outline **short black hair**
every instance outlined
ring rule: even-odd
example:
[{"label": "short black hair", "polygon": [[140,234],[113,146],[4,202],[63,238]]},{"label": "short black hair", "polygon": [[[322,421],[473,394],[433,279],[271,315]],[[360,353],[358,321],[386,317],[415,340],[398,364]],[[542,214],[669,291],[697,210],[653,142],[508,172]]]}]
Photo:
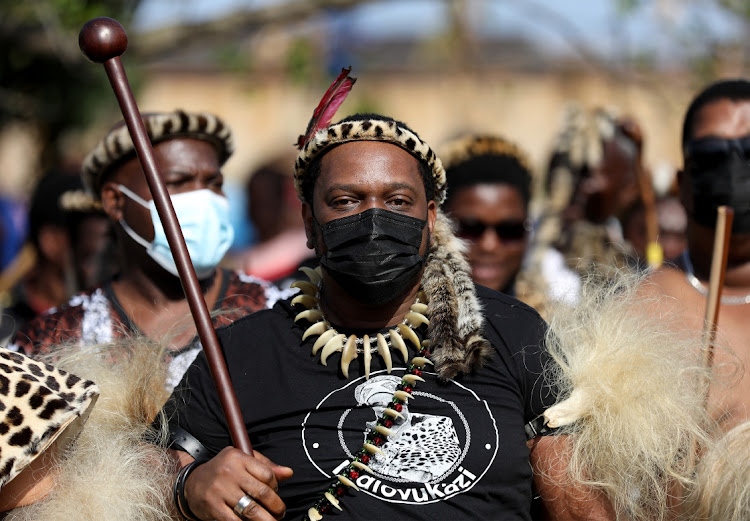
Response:
[{"label": "short black hair", "polygon": [[529,204],[531,193],[531,172],[521,163],[517,157],[511,155],[486,154],[469,159],[446,169],[447,183],[448,189],[445,204],[447,208],[454,194],[462,188],[470,187],[479,184],[502,184],[509,185],[520,193],[526,206]]},{"label": "short black hair", "polygon": [[750,81],[743,79],[731,79],[727,80],[720,80],[708,86],[697,95],[690,104],[686,113],[682,130],[682,149],[692,138],[693,132],[693,128],[697,114],[702,108],[711,103],[720,100],[725,99],[733,101],[739,101],[750,100]]},{"label": "short black hair", "polygon": [[[321,172],[321,166],[322,158],[331,150],[344,143],[340,143],[330,147],[314,158],[307,167],[306,172],[301,181],[301,189],[303,197],[303,201],[312,206],[313,202],[313,198],[314,186]],[[426,161],[412,154],[418,162],[418,170],[423,180],[427,201],[433,200],[435,195],[435,180],[430,166]],[[377,119],[389,122],[393,122],[398,126],[408,130],[418,137],[418,134],[402,122],[389,117],[378,114],[370,113],[362,113],[353,115],[345,118],[337,123],[364,121],[373,119]],[[383,140],[382,143],[392,143],[387,140]]]},{"label": "short black hair", "polygon": [[59,199],[62,194],[71,190],[83,190],[83,183],[79,176],[56,171],[52,171],[44,175],[38,182],[31,197],[29,212],[29,227],[28,238],[35,248],[39,249],[39,233],[44,226],[55,226],[61,228],[66,228],[66,213],[61,207]]}]

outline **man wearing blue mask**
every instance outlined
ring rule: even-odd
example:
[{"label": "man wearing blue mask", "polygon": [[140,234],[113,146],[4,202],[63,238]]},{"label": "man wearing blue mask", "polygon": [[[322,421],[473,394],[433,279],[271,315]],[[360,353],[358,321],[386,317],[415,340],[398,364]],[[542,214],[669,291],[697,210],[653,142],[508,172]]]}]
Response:
[{"label": "man wearing blue mask", "polygon": [[[728,252],[728,260],[719,310],[718,335],[721,345],[730,349],[716,349],[714,367],[736,367],[738,362],[746,367],[750,366],[750,350],[747,339],[750,334],[750,180],[750,82],[742,79],[720,81],[709,86],[696,96],[689,107],[684,120],[682,141],[684,165],[679,177],[681,201],[688,215],[687,236],[688,248],[677,260],[675,264],[657,271],[652,278],[655,284],[647,285],[648,291],[674,298],[660,300],[662,308],[659,313],[678,312],[683,314],[686,327],[695,332],[703,330],[716,221],[717,208],[723,204],[735,209]],[[747,371],[739,371],[740,376],[729,385],[721,384],[710,389],[708,406],[724,432],[750,418],[750,378]]]},{"label": "man wearing blue mask", "polygon": [[[82,177],[87,187],[101,202],[105,212],[113,222],[119,248],[120,273],[102,286],[76,296],[60,310],[37,318],[18,334],[11,347],[32,354],[46,351],[55,344],[74,341],[87,345],[109,342],[127,334],[143,335],[158,340],[168,340],[173,355],[168,386],[173,387],[200,350],[188,306],[165,235],[126,127],[121,121],[96,146],[85,159],[82,168]],[[234,150],[231,130],[216,116],[204,113],[191,114],[179,110],[172,113],[144,114],[143,119],[154,147],[155,156],[165,181],[209,309],[219,312],[214,319],[215,325],[225,325],[237,318],[272,304],[278,296],[272,286],[260,280],[235,274],[216,267],[232,243],[233,231],[229,218],[228,202],[222,190],[223,179],[221,167]]]}]

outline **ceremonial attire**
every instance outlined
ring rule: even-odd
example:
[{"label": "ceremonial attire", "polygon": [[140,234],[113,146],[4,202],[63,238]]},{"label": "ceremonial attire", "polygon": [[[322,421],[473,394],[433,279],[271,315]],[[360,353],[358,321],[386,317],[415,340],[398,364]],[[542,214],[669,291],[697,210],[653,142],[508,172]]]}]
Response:
[{"label": "ceremonial attire", "polygon": [[[59,309],[54,309],[29,322],[17,335],[8,347],[14,351],[22,351],[31,356],[48,353],[53,346],[68,343],[78,343],[82,346],[104,344],[130,335],[135,336],[142,334],[125,311],[108,282],[99,288],[76,295],[65,305]],[[252,277],[224,270],[221,287],[213,311],[222,311],[213,317],[213,322],[216,327],[227,325],[238,318],[263,308],[271,306],[286,294],[268,282]],[[197,337],[187,345],[171,352],[167,386],[170,390],[178,383],[187,368],[202,348]]]},{"label": "ceremonial attire", "polygon": [[[493,349],[481,370],[442,383],[425,366],[424,379],[402,411],[405,419],[392,428],[396,432],[380,447],[385,454],[373,455],[368,464],[374,473],[361,472],[354,480],[361,492],[348,491],[341,519],[490,519],[529,520],[533,478],[523,426],[555,402],[555,393],[545,385],[542,373],[547,356],[544,346],[545,323],[534,310],[508,296],[477,286],[477,294],[484,314],[484,334]],[[371,373],[366,380],[361,359],[352,360],[347,380],[339,369],[337,356],[331,356],[324,367],[310,354],[314,338],[302,339],[308,322],[294,319],[299,310],[284,300],[272,308],[241,319],[217,331],[253,447],[276,463],[294,468],[294,476],[280,486],[280,496],[286,502],[288,519],[299,519],[361,448],[367,432],[390,401],[394,387],[406,373],[401,353],[393,352],[393,369],[389,375],[381,356],[373,355]],[[190,368],[165,409],[172,425],[179,425],[203,443],[212,457],[231,442],[205,358],[201,353]],[[373,339],[378,331],[352,331],[336,326],[344,334],[370,334]]]}]

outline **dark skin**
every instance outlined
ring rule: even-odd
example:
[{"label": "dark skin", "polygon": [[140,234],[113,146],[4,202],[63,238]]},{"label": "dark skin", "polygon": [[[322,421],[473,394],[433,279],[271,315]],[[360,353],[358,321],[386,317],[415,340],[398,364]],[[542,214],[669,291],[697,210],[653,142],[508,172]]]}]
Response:
[{"label": "dark skin", "polygon": [[470,239],[469,260],[472,270],[472,279],[477,283],[498,291],[508,291],[511,283],[520,269],[527,243],[527,237],[517,240],[510,240],[499,237],[492,226],[505,222],[523,222],[527,217],[527,208],[521,192],[511,185],[495,183],[483,183],[461,188],[451,195],[450,201],[445,210],[457,221],[468,220],[482,223],[488,226],[478,239]]},{"label": "dark skin", "polygon": [[[659,301],[657,313],[675,312],[675,302],[680,303],[676,310],[683,315],[686,327],[696,333],[702,331],[707,300],[689,284],[683,271],[666,267],[656,272],[651,279],[656,284],[647,285],[643,292],[648,295],[666,295],[675,298]],[[746,367],[750,364],[750,350],[747,339],[750,335],[750,323],[747,319],[750,306],[719,304],[718,336],[722,348],[715,350],[714,367],[728,368],[721,373],[727,374],[740,363]],[[732,101],[724,98],[706,105],[697,113],[692,132],[692,138],[710,137],[735,138],[750,135],[750,101]],[[750,378],[746,370],[739,378],[732,379],[730,386],[723,380],[711,388],[709,398],[709,409],[723,431],[727,431],[737,424],[750,418]],[[707,289],[715,234],[713,229],[699,224],[691,217],[692,201],[688,182],[692,166],[688,162],[679,178],[682,202],[688,213],[688,246],[696,275]],[[744,295],[750,293],[750,234],[732,234],[729,249],[729,257],[722,296]]]},{"label": "dark skin", "polygon": [[[313,213],[320,224],[375,208],[381,208],[426,220],[421,252],[426,254],[428,237],[434,226],[437,208],[434,201],[427,201],[416,158],[399,147],[388,143],[360,141],[341,145],[328,152],[322,159],[320,176],[315,185],[312,204],[303,204],[303,214],[310,248],[316,243],[319,256],[326,251],[318,227],[313,220]],[[207,463],[198,467],[188,478],[185,491],[190,507],[199,518],[223,521],[237,521],[232,509],[245,493],[256,499],[243,513],[243,518],[260,521],[268,521],[281,518],[285,511],[284,505],[277,493],[280,482],[291,476],[293,470],[272,463],[257,452],[255,459],[234,448],[226,448]],[[322,305],[327,317],[333,322],[352,328],[380,328],[398,323],[404,318],[419,289],[419,279],[391,304],[376,307],[360,302],[352,297],[323,270]],[[551,519],[562,521],[610,519],[609,512],[600,497],[583,499],[564,494],[556,481],[545,480],[538,482],[546,497],[553,498],[567,497],[571,502],[550,503]],[[541,438],[532,451],[532,462],[539,475],[558,475],[561,460],[558,454],[564,455],[566,448],[565,436]],[[181,466],[193,460],[184,452],[177,452]]]},{"label": "dark skin", "polygon": [[[139,235],[149,241],[154,239],[154,231],[150,211],[123,194],[117,184],[122,184],[148,202],[151,198],[146,179],[137,158],[133,157],[108,175],[100,190],[104,210],[113,222],[119,245],[121,276],[112,283],[115,294],[133,323],[148,337],[159,339],[168,334],[172,348],[178,348],[187,344],[197,333],[190,317],[190,310],[179,279],[165,270],[148,255],[143,247],[126,234],[119,222],[122,218]],[[154,153],[169,194],[177,194],[202,189],[209,189],[222,196],[223,179],[218,152],[213,145],[205,141],[189,138],[177,138],[155,144]],[[221,285],[223,275],[219,270],[200,284],[209,310],[214,307]]]},{"label": "dark skin", "polygon": [[[308,247],[317,243],[318,255],[326,252],[318,227],[313,223],[313,213],[320,224],[375,208],[380,208],[427,220],[420,252],[425,255],[428,250],[428,240],[436,218],[436,205],[434,201],[427,201],[424,185],[416,159],[398,146],[387,143],[362,141],[343,144],[329,151],[322,159],[320,176],[316,182],[312,206],[304,202],[302,212],[308,236]],[[188,478],[185,492],[191,509],[202,519],[215,519],[219,521],[236,521],[237,517],[231,509],[246,492],[256,500],[243,513],[246,519],[265,521],[282,518],[286,508],[277,493],[279,482],[291,476],[293,470],[273,464],[256,452],[255,459],[234,448],[227,448],[207,463],[198,467]],[[324,272],[321,305],[328,318],[333,322],[351,328],[380,328],[401,323],[415,298],[419,287],[419,278],[394,301],[382,306],[372,306],[358,301]],[[180,464],[185,465],[193,459],[185,453],[179,452]]]},{"label": "dark skin", "polygon": [[33,269],[24,277],[23,286],[27,296],[28,303],[35,312],[42,313],[51,307],[61,305],[68,299],[73,288],[66,284],[66,269],[70,262],[70,236],[64,227],[47,223],[39,229],[37,240],[38,244],[38,257]]},{"label": "dark skin", "polygon": [[78,239],[72,247],[77,280],[80,288],[84,289],[94,287],[102,281],[100,277],[103,270],[114,270],[114,266],[102,266],[101,263],[107,249],[112,246],[110,236],[111,224],[107,216],[100,214],[91,214],[82,219],[79,224]]},{"label": "dark skin", "polygon": [[614,140],[610,140],[603,143],[603,154],[602,161],[581,180],[574,196],[574,203],[567,211],[569,219],[574,220],[582,218],[594,223],[602,223],[611,217],[620,217],[622,213],[638,196],[637,171],[639,167],[637,156],[625,150]]},{"label": "dark skin", "polygon": [[[419,173],[417,160],[398,146],[387,143],[360,141],[336,147],[324,156],[321,163],[321,173],[315,185],[312,206],[304,202],[302,211],[309,247],[315,246],[318,257],[326,253],[325,245],[313,217],[321,224],[376,208],[384,209],[427,221],[427,226],[423,232],[420,254],[425,256],[429,248],[428,239],[433,230],[436,217],[436,206],[434,201],[427,201],[422,178]],[[323,289],[321,297],[321,307],[330,321],[349,327],[375,329],[397,324],[404,318],[414,300],[419,289],[419,279],[397,299],[384,305],[374,306],[363,303],[352,296],[323,270]]]}]

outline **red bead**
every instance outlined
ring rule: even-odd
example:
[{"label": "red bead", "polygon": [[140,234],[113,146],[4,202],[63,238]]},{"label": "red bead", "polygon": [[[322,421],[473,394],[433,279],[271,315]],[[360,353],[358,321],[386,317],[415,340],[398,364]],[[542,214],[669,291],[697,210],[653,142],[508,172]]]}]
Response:
[{"label": "red bead", "polygon": [[418,376],[422,376],[422,370],[418,369],[415,369],[413,372],[414,375]]},{"label": "red bead", "polygon": [[326,514],[330,512],[332,507],[331,506],[330,504],[327,504],[320,507],[319,512],[322,514]]},{"label": "red bead", "polygon": [[354,480],[356,480],[359,476],[359,472],[355,470],[351,470],[349,474],[349,477]]},{"label": "red bead", "polygon": [[404,387],[403,391],[410,394],[413,390],[412,388],[407,386],[408,387]]},{"label": "red bead", "polygon": [[374,445],[378,446],[383,444],[383,440],[381,437],[377,437],[372,440],[372,441]]},{"label": "red bead", "polygon": [[342,486],[338,486],[335,490],[335,495],[339,497],[342,497],[345,493],[346,492],[344,487]]},{"label": "red bead", "polygon": [[370,459],[369,455],[368,455],[365,454],[360,457],[360,461],[364,464],[366,464],[368,463]]},{"label": "red bead", "polygon": [[394,404],[393,408],[398,412],[401,412],[402,410],[402,405],[400,404]]},{"label": "red bead", "polygon": [[387,420],[384,420],[383,425],[384,427],[389,428],[393,425],[393,421],[389,419],[385,419]]}]

